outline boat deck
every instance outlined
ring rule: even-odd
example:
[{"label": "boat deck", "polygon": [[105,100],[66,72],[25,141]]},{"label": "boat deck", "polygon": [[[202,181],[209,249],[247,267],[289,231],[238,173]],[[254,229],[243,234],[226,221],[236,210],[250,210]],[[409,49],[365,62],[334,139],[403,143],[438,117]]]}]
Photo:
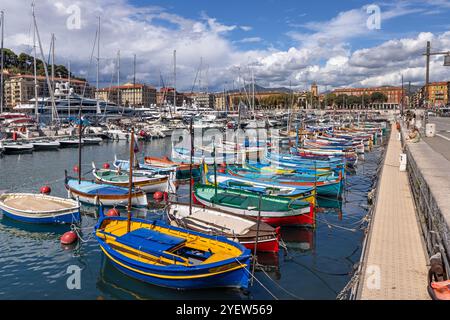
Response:
[{"label": "boat deck", "polygon": [[399,156],[402,151],[401,142],[397,140],[397,130],[393,124],[381,177],[375,211],[371,227],[369,231],[367,248],[363,260],[363,266],[358,298],[364,300],[420,300],[429,299],[427,292],[427,254],[424,246],[417,216],[415,210],[407,176],[407,172],[399,172]]},{"label": "boat deck", "polygon": [[19,210],[46,211],[69,209],[74,207],[71,204],[45,198],[41,198],[33,196],[23,196],[19,197],[9,198],[4,201],[5,204],[10,207]]}]

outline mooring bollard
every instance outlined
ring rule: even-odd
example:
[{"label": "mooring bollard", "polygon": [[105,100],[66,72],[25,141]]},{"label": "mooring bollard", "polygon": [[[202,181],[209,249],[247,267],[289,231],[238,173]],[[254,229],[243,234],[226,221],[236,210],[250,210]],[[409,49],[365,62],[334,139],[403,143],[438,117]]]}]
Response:
[{"label": "mooring bollard", "polygon": [[434,137],[436,133],[436,125],[432,123],[428,123],[427,125],[426,123],[426,128],[425,133],[426,137]]},{"label": "mooring bollard", "polygon": [[407,159],[407,155],[405,153],[401,153],[400,156],[400,160],[399,158],[400,163],[400,167],[399,168],[400,171],[406,171]]}]

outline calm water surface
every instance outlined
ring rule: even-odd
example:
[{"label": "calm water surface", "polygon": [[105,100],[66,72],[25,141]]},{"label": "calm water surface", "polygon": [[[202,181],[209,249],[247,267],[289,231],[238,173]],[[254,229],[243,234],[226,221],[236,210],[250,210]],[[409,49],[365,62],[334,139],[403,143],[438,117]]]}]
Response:
[{"label": "calm water surface", "polygon": [[[63,248],[58,240],[62,234],[69,230],[69,226],[37,226],[20,223],[0,215],[0,299],[273,299],[272,294],[280,299],[334,299],[350,279],[354,263],[359,261],[363,237],[362,220],[367,212],[367,193],[372,188],[382,151],[381,147],[365,155],[365,161],[360,161],[356,173],[347,175],[345,196],[342,203],[321,199],[316,228],[312,230],[297,228],[282,229],[282,236],[288,249],[280,251],[279,255],[258,255],[259,266],[255,276],[270,292],[265,289],[256,281],[247,293],[236,289],[203,290],[193,291],[177,291],[148,285],[128,277],[117,270],[105,259],[96,241],[92,237],[92,228],[97,220],[87,215],[82,218],[83,240],[73,248]],[[64,169],[73,175],[72,168],[78,161],[77,149],[63,149],[50,152],[38,152],[28,155],[10,155],[0,158],[0,191],[19,192],[38,192],[41,185],[51,185],[52,195],[66,197],[67,193],[64,187]],[[104,162],[111,162],[115,154],[120,159],[128,159],[128,144],[124,142],[108,142],[98,146],[83,147],[82,172],[89,172],[93,160],[99,168]],[[142,154],[156,156],[170,155],[170,138],[142,143]],[[81,290],[69,290],[66,283],[69,276],[67,270],[72,264],[81,268]],[[182,186],[178,192],[186,198],[187,186]],[[148,217],[161,216],[154,212],[143,212]]]}]

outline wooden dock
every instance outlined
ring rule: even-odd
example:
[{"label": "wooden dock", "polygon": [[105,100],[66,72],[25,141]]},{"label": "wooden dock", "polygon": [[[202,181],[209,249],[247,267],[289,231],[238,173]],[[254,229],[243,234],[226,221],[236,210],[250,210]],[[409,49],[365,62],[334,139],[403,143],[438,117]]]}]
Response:
[{"label": "wooden dock", "polygon": [[357,298],[363,300],[420,300],[429,299],[427,291],[427,266],[428,260],[413,201],[406,172],[399,172],[399,156],[402,151],[401,142],[397,140],[397,130],[393,125],[381,177],[373,220],[369,230],[367,246],[364,254],[361,278]]}]

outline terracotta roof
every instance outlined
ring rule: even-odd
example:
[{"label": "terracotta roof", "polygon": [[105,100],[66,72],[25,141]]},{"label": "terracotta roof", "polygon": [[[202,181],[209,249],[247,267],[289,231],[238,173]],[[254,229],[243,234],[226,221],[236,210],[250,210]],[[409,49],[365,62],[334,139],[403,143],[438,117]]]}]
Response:
[{"label": "terracotta roof", "polygon": [[119,85],[121,86],[116,86],[101,88],[97,91],[107,91],[120,89],[124,89],[141,88],[146,87],[151,89],[155,89],[154,87],[143,84],[136,84],[134,85],[130,83],[131,84]]},{"label": "terracotta roof", "polygon": [[[18,74],[10,77],[12,79],[17,78],[34,79],[34,75],[22,74]],[[68,82],[69,80],[68,78],[63,78],[55,77],[55,81],[60,82]],[[83,84],[87,82],[85,81],[75,79],[70,79],[71,84],[72,83],[81,83]],[[44,80],[47,78],[44,76],[37,76],[36,78],[39,80]]]}]

